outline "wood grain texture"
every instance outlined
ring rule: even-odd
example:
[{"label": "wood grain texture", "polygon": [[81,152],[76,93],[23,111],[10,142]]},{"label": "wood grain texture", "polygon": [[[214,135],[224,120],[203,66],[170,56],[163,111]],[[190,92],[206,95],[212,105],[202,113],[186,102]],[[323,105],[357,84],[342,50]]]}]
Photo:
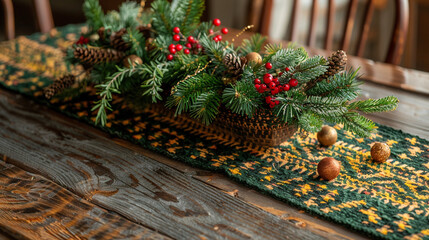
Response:
[{"label": "wood grain texture", "polygon": [[0,228],[5,229],[9,234],[29,239],[130,239],[134,238],[139,239],[169,239],[169,238],[128,220],[114,213],[109,212],[86,201],[60,186],[40,176],[28,173],[23,170],[12,165],[8,164],[8,167],[0,170]]},{"label": "wood grain texture", "polygon": [[168,236],[179,239],[303,239],[320,239],[324,237],[299,228],[287,221],[211,187],[189,176],[156,161],[140,155],[109,140],[73,125],[52,120],[49,111],[38,105],[29,103],[27,99],[11,98],[0,94],[0,153],[10,157],[9,162],[28,171],[37,173],[65,187],[97,205],[120,214],[131,220],[154,229]]}]

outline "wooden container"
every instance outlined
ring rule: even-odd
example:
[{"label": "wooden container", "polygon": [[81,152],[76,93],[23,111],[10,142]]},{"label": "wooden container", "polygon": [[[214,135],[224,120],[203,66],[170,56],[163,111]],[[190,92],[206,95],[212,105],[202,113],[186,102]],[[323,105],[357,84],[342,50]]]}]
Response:
[{"label": "wooden container", "polygon": [[237,141],[246,144],[250,143],[259,146],[276,146],[286,141],[295,134],[297,130],[297,126],[283,123],[274,116],[270,110],[262,110],[258,112],[251,118],[233,113],[229,109],[222,108],[218,115],[216,120],[211,125],[206,125],[186,114],[174,116],[174,110],[165,108],[161,103],[148,106],[149,110],[154,113],[159,113],[159,121],[166,122],[176,127],[200,136],[204,136],[211,139],[232,143]]}]

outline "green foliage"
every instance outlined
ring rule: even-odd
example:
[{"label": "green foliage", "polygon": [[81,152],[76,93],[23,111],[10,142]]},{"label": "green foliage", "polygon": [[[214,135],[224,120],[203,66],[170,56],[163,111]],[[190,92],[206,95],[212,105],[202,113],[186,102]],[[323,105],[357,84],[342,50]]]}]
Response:
[{"label": "green foliage", "polygon": [[153,20],[152,24],[154,28],[158,33],[160,35],[167,35],[171,34],[173,26],[172,27],[172,23],[176,22],[174,20],[174,16],[172,13],[171,9],[171,5],[168,1],[162,0],[156,0],[151,4],[153,15]]},{"label": "green foliage", "polygon": [[240,51],[244,54],[242,55],[246,55],[251,52],[261,52],[261,50],[265,41],[266,41],[266,37],[263,36],[259,34],[255,34],[249,39],[247,39],[243,40],[243,43],[240,49]]},{"label": "green foliage", "polygon": [[295,73],[294,77],[299,80],[299,83],[302,84],[317,78],[325,73],[328,67],[327,65],[328,63],[326,59],[324,57],[320,56],[315,56],[313,57],[308,59],[304,61],[297,66],[296,66],[294,71]]},{"label": "green foliage", "polygon": [[322,81],[317,83],[315,87],[312,88],[307,91],[307,95],[318,96],[333,96],[342,98],[346,100],[350,100],[354,99],[358,96],[359,86],[361,83],[356,80],[358,72],[358,70],[354,71],[351,68],[349,71],[338,74],[328,79],[330,81]]},{"label": "green foliage", "polygon": [[165,73],[168,69],[168,63],[162,64],[157,64],[153,62],[149,64],[142,65],[140,69],[140,73],[143,75],[142,78],[142,83],[141,87],[145,90],[142,95],[151,97],[152,101],[152,102],[156,103],[158,100],[162,100],[162,97],[160,93],[164,90],[161,88],[163,81],[162,81]]},{"label": "green foliage", "polygon": [[347,107],[351,111],[355,110],[356,111],[360,111],[366,113],[383,112],[392,111],[396,109],[398,105],[399,102],[397,98],[392,96],[388,96],[380,99],[370,99],[353,102]]},{"label": "green foliage", "polygon": [[221,80],[213,76],[206,74],[200,74],[179,82],[173,90],[173,93],[167,100],[166,106],[171,108],[172,107],[176,107],[175,113],[178,114],[189,111],[191,107],[195,102],[199,95],[203,93],[212,91],[216,91],[224,85]]},{"label": "green foliage", "polygon": [[119,9],[120,21],[123,25],[123,27],[130,28],[134,29],[139,26],[138,16],[140,11],[140,7],[138,6],[140,5],[135,2],[131,1],[130,2],[126,2],[122,3]]},{"label": "green foliage", "polygon": [[224,90],[222,98],[223,98],[222,102],[224,103],[226,107],[230,109],[235,113],[252,117],[257,108],[261,106],[261,100],[258,93],[253,85],[247,81],[240,81],[233,85],[229,86]]},{"label": "green foliage", "polygon": [[99,101],[96,101],[92,111],[97,110],[96,123],[100,123],[104,126],[107,121],[107,117],[106,110],[112,110],[110,102],[113,98],[114,93],[118,94],[122,93],[120,91],[121,83],[126,77],[130,77],[137,72],[132,67],[131,69],[123,68],[118,68],[118,72],[115,73],[112,77],[108,79],[108,81],[98,85],[96,87],[101,98]]},{"label": "green foliage", "polygon": [[205,92],[200,94],[196,99],[190,110],[191,116],[192,117],[199,119],[205,124],[208,125],[215,119],[217,114],[218,114],[220,105],[221,103],[219,94],[214,91],[208,91],[210,92]]},{"label": "green foliage", "polygon": [[145,40],[142,34],[135,28],[128,28],[127,31],[122,37],[123,40],[131,45],[130,54],[135,54],[139,56],[143,56],[145,52],[145,48],[144,50],[145,44]]},{"label": "green foliage", "polygon": [[96,30],[103,26],[104,17],[104,13],[100,5],[98,0],[85,0],[84,4],[83,5],[83,11],[85,16],[87,20],[87,25],[91,28],[95,30]]},{"label": "green foliage", "polygon": [[317,132],[322,128],[323,124],[324,123],[322,118],[315,114],[310,111],[306,112],[305,112],[300,116],[299,121],[299,126],[306,131],[311,132]]},{"label": "green foliage", "polygon": [[217,42],[217,43],[207,36],[207,35],[203,34],[200,38],[200,44],[204,47],[205,51],[205,54],[211,59],[212,59],[214,64],[221,66],[223,65],[222,63],[223,57],[227,52],[231,51],[227,46],[225,42]]},{"label": "green foliage", "polygon": [[194,28],[200,23],[200,19],[204,10],[204,0],[176,0],[173,4],[177,3],[177,7],[173,6],[173,10],[175,19],[178,24],[176,25],[181,29],[181,33],[186,36],[190,34],[190,31]]},{"label": "green foliage", "polygon": [[281,49],[277,49],[274,47],[270,47],[270,48],[266,50],[270,52],[265,58],[267,63],[268,61],[275,64],[272,66],[275,68],[282,68],[287,67],[291,68],[291,71],[293,71],[295,66],[308,59],[308,54],[305,50],[304,48],[299,48],[295,49],[293,48]]}]

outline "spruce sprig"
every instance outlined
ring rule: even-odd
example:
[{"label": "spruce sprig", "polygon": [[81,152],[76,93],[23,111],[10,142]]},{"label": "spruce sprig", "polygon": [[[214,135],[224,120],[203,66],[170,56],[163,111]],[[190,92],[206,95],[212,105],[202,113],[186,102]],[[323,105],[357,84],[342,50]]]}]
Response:
[{"label": "spruce sprig", "polygon": [[192,105],[190,109],[190,113],[191,117],[193,117],[197,119],[200,119],[204,124],[208,125],[214,121],[219,111],[220,103],[221,105],[221,100],[219,94],[214,91],[209,91],[207,92],[201,93],[195,100],[194,104]]},{"label": "spruce sprig", "polygon": [[240,81],[233,85],[232,85],[224,89],[222,97],[222,101],[226,107],[232,110],[232,112],[242,115],[246,115],[252,117],[256,110],[260,107],[261,103],[259,96],[259,94],[256,90],[254,86],[247,81]]},{"label": "spruce sprig", "polygon": [[383,98],[377,99],[369,99],[358,101],[353,102],[348,105],[347,108],[351,111],[360,111],[366,113],[383,112],[392,111],[396,109],[398,105],[399,102],[397,98],[393,96],[388,96]]},{"label": "spruce sprig", "polygon": [[85,16],[87,20],[87,24],[91,29],[96,30],[103,26],[104,20],[104,13],[100,5],[98,0],[85,0],[84,4],[83,5],[83,11]]},{"label": "spruce sprig", "polygon": [[119,94],[121,93],[120,89],[121,83],[126,77],[130,77],[137,72],[135,68],[119,68],[118,66],[118,70],[107,82],[97,85],[96,87],[101,98],[100,100],[96,101],[94,106],[91,111],[97,110],[96,123],[100,123],[103,127],[107,122],[107,117],[106,110],[112,110],[110,102],[113,98],[113,93]]},{"label": "spruce sprig", "polygon": [[243,43],[239,50],[244,55],[246,55],[251,52],[261,52],[263,45],[267,38],[259,34],[255,34],[249,39],[247,39],[243,40]]}]

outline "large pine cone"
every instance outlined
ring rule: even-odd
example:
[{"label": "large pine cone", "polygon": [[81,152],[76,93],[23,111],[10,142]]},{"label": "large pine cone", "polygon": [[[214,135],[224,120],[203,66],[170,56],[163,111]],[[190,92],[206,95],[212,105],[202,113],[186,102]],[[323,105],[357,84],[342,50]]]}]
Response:
[{"label": "large pine cone", "polygon": [[120,62],[125,56],[126,55],[122,52],[112,49],[90,48],[76,47],[74,51],[74,56],[75,58],[80,60],[81,63],[86,64],[94,65],[103,62]]},{"label": "large pine cone", "polygon": [[50,85],[44,89],[44,94],[47,99],[50,99],[55,95],[62,92],[65,89],[70,87],[75,83],[76,79],[77,78],[73,75],[66,75],[62,77],[58,79],[57,79]]},{"label": "large pine cone", "polygon": [[124,27],[117,32],[113,33],[110,37],[110,43],[113,48],[120,51],[126,51],[130,49],[131,47],[129,43],[124,41],[122,37],[127,31]]}]

